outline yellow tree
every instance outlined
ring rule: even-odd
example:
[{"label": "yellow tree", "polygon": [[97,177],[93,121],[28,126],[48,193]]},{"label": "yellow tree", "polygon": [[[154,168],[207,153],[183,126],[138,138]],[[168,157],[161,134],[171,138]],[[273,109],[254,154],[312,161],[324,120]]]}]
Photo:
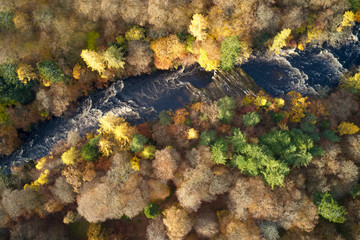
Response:
[{"label": "yellow tree", "polygon": [[145,38],[145,29],[138,26],[135,26],[133,27],[125,33],[125,36],[126,40],[130,41],[133,40],[141,40]]},{"label": "yellow tree", "polygon": [[[128,150],[130,146],[133,135],[137,133],[136,128],[127,123],[124,118],[117,117],[111,112],[104,117],[99,120],[99,124],[100,128],[98,131],[102,136],[105,140],[116,143],[116,146],[121,150]],[[108,148],[110,148],[111,144],[106,142],[106,147],[104,142],[104,149],[100,151],[106,154],[110,154],[112,150]]]},{"label": "yellow tree", "polygon": [[201,67],[205,68],[205,70],[209,71],[217,69],[220,65],[221,53],[220,43],[213,38],[209,37],[196,46],[195,50],[199,53],[198,62],[199,63]]},{"label": "yellow tree", "polygon": [[75,161],[79,156],[79,151],[77,150],[73,147],[71,147],[71,148],[62,154],[61,158],[62,162],[66,165],[71,165],[75,163]]},{"label": "yellow tree", "polygon": [[352,135],[358,132],[359,131],[359,127],[356,125],[352,123],[348,122],[341,122],[341,123],[337,128],[338,131],[340,136],[345,135]]},{"label": "yellow tree", "polygon": [[290,105],[290,110],[285,112],[285,113],[289,118],[290,122],[299,122],[306,116],[304,112],[305,112],[306,108],[310,105],[310,102],[307,101],[307,97],[301,97],[303,96],[299,93],[294,91],[292,91],[287,94],[290,97],[291,101],[290,100],[291,107]]},{"label": "yellow tree", "polygon": [[106,67],[106,66],[102,59],[101,55],[94,51],[85,49],[87,50],[82,50],[81,55],[82,58],[89,68],[90,68],[95,71],[99,71],[97,72],[101,75],[104,71]]},{"label": "yellow tree", "polygon": [[188,132],[188,136],[186,137],[190,140],[193,139],[197,139],[199,137],[198,132],[196,129],[192,128],[190,128]]},{"label": "yellow tree", "polygon": [[291,33],[291,29],[283,29],[282,31],[275,36],[272,46],[270,46],[270,51],[276,53],[274,54],[279,54],[281,50],[281,48],[286,46],[286,41],[288,37],[289,37]]},{"label": "yellow tree", "polygon": [[196,39],[201,41],[202,40],[206,39],[208,35],[206,31],[208,27],[209,23],[208,22],[208,18],[201,14],[196,13],[196,14],[193,15],[193,18],[189,27],[189,31],[192,35],[196,37]]},{"label": "yellow tree", "polygon": [[338,32],[341,32],[343,29],[343,27],[351,26],[352,24],[355,20],[355,14],[351,11],[346,11],[343,16],[343,18],[342,22],[338,28],[337,29]]},{"label": "yellow tree", "polygon": [[101,138],[98,144],[99,148],[99,150],[103,156],[107,157],[111,155],[112,153],[112,149],[114,144],[110,141],[104,138]]},{"label": "yellow tree", "polygon": [[175,35],[171,35],[167,37],[160,38],[151,42],[150,47],[154,52],[154,62],[155,66],[159,69],[168,69],[174,65],[175,64],[180,62],[185,55],[185,46],[184,44],[180,42],[179,38]]},{"label": "yellow tree", "polygon": [[359,91],[360,89],[360,73],[357,73],[353,76],[351,76],[347,78],[341,80],[340,85],[342,87],[353,89],[357,91]]},{"label": "yellow tree", "polygon": [[37,73],[36,75],[35,70],[31,65],[25,64],[19,64],[17,70],[17,74],[19,79],[22,83],[26,84],[30,81],[38,78]]}]

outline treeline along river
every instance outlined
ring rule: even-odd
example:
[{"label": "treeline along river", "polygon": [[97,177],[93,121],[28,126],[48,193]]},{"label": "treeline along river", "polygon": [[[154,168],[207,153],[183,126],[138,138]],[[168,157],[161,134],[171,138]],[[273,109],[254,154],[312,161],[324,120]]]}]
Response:
[{"label": "treeline along river", "polygon": [[303,51],[293,50],[288,50],[277,56],[264,54],[252,56],[249,62],[234,71],[227,73],[218,71],[212,72],[207,72],[197,66],[188,67],[173,71],[159,71],[150,75],[145,75],[117,81],[111,84],[109,88],[98,91],[91,95],[80,99],[77,111],[69,116],[54,118],[41,124],[38,128],[29,134],[21,148],[10,155],[0,159],[0,166],[6,168],[12,165],[16,165],[40,158],[48,154],[52,146],[58,141],[66,138],[69,131],[76,131],[83,134],[97,128],[98,120],[110,111],[125,118],[133,124],[156,119],[159,111],[179,108],[193,101],[202,100],[213,100],[225,95],[241,95],[251,91],[258,91],[256,84],[273,96],[279,96],[293,90],[297,91],[305,95],[323,93],[335,87],[343,75],[351,68],[360,65],[360,47],[359,36],[360,26],[355,26],[351,37],[337,47],[332,47],[325,44],[321,47],[311,47]]}]

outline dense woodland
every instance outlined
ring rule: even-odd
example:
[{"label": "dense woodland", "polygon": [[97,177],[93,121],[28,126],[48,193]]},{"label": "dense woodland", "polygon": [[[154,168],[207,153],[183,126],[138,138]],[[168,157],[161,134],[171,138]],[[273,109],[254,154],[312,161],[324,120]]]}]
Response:
[{"label": "dense woodland", "polygon": [[[276,99],[263,92],[238,98],[225,97],[215,101],[193,103],[182,109],[161,112],[157,121],[132,126],[119,116],[109,113],[99,121],[99,129],[84,136],[76,132],[70,132],[66,141],[59,141],[47,156],[0,174],[0,238],[5,239],[230,239],[337,239],[360,239],[360,196],[359,174],[360,160],[359,109],[360,73],[354,72],[342,79],[339,87],[327,96],[304,97],[294,91]],[[21,143],[21,139],[40,122],[55,116],[71,115],[78,98],[108,86],[111,82],[121,78],[150,73],[158,69],[169,70],[197,63],[208,71],[219,69],[227,71],[244,62],[255,52],[266,54],[280,54],[283,48],[303,50],[313,44],[326,43],[336,45],[351,34],[351,26],[360,20],[360,0],[178,0],[1,0],[0,5],[0,156],[11,154]]]},{"label": "dense woodland", "polygon": [[0,180],[1,205],[0,210],[1,237],[13,239],[221,239],[358,239],[360,216],[359,152],[360,142],[359,128],[356,124],[359,118],[359,96],[351,81],[344,81],[341,88],[332,93],[328,98],[304,97],[294,91],[281,98],[273,98],[262,92],[237,98],[225,97],[213,102],[198,102],[174,111],[161,111],[158,121],[132,126],[122,118],[109,113],[100,120],[98,130],[81,137],[77,132],[70,132],[66,141],[59,142],[51,151],[50,155],[21,167],[13,168],[11,174],[2,173]]},{"label": "dense woodland", "polygon": [[116,79],[149,73],[158,69],[172,69],[193,64],[197,62],[207,70],[223,69],[228,70],[246,61],[253,51],[267,51],[271,54],[278,54],[283,47],[303,49],[310,44],[320,44],[325,41],[332,44],[336,44],[349,34],[354,21],[360,19],[360,13],[355,11],[360,7],[360,1],[354,0],[230,0],[94,0],[1,0],[0,8],[0,156],[11,154],[21,143],[21,139],[41,121],[57,116],[61,116],[71,110],[79,97],[90,93],[97,89],[107,87],[110,82]]}]

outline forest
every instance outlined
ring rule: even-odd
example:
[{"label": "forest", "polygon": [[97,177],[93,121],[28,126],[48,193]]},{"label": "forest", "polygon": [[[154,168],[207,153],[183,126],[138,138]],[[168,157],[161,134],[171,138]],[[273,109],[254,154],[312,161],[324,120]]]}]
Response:
[{"label": "forest", "polygon": [[[13,166],[10,172],[2,170],[0,176],[0,239],[221,239],[260,239],[264,240],[289,239],[360,239],[360,200],[359,167],[360,163],[359,106],[360,74],[355,66],[328,96],[303,96],[297,92],[291,91],[280,97],[270,96],[263,91],[234,98],[225,96],[215,101],[194,102],[181,109],[161,111],[156,121],[132,125],[123,118],[110,112],[101,119],[97,130],[86,134],[73,131],[69,133],[66,140],[58,142],[47,156],[32,161],[22,166]],[[208,71],[228,71],[246,62],[254,54],[279,55],[285,48],[300,51],[312,46],[325,43],[336,46],[352,33],[352,28],[360,19],[360,0],[354,0],[52,0],[2,0],[0,4],[0,156],[9,155],[20,147],[26,136],[43,122],[54,117],[66,117],[75,111],[80,98],[107,87],[114,81],[162,70],[172,70],[196,64]]]}]

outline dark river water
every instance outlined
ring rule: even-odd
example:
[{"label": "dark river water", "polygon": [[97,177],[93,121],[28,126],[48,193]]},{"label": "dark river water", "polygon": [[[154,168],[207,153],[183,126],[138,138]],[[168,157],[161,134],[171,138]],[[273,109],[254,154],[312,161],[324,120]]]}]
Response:
[{"label": "dark river water", "polygon": [[[70,130],[76,131],[83,134],[97,128],[98,120],[110,111],[125,118],[133,124],[142,122],[146,120],[155,120],[159,111],[178,108],[197,100],[206,100],[212,97],[207,92],[211,85],[211,92],[217,92],[216,96],[240,94],[246,93],[248,89],[227,84],[227,78],[222,78],[215,87],[210,84],[213,79],[214,72],[207,72],[197,66],[187,68],[174,71],[159,71],[150,75],[146,75],[116,81],[107,89],[101,90],[90,96],[81,98],[79,107],[75,113],[68,117],[54,118],[42,124],[28,136],[21,148],[11,155],[0,159],[0,166],[6,168],[14,164],[18,165],[31,160],[35,160],[48,154],[52,146],[60,140],[65,139]],[[335,87],[338,83],[340,78],[351,68],[360,64],[360,45],[358,40],[359,32],[359,26],[355,26],[352,37],[337,47],[324,46],[309,48],[303,51],[285,51],[278,56],[258,55],[251,58],[249,62],[241,66],[248,75],[252,77],[259,86],[273,96],[279,96],[293,90],[306,94],[316,94],[325,92]]]}]

